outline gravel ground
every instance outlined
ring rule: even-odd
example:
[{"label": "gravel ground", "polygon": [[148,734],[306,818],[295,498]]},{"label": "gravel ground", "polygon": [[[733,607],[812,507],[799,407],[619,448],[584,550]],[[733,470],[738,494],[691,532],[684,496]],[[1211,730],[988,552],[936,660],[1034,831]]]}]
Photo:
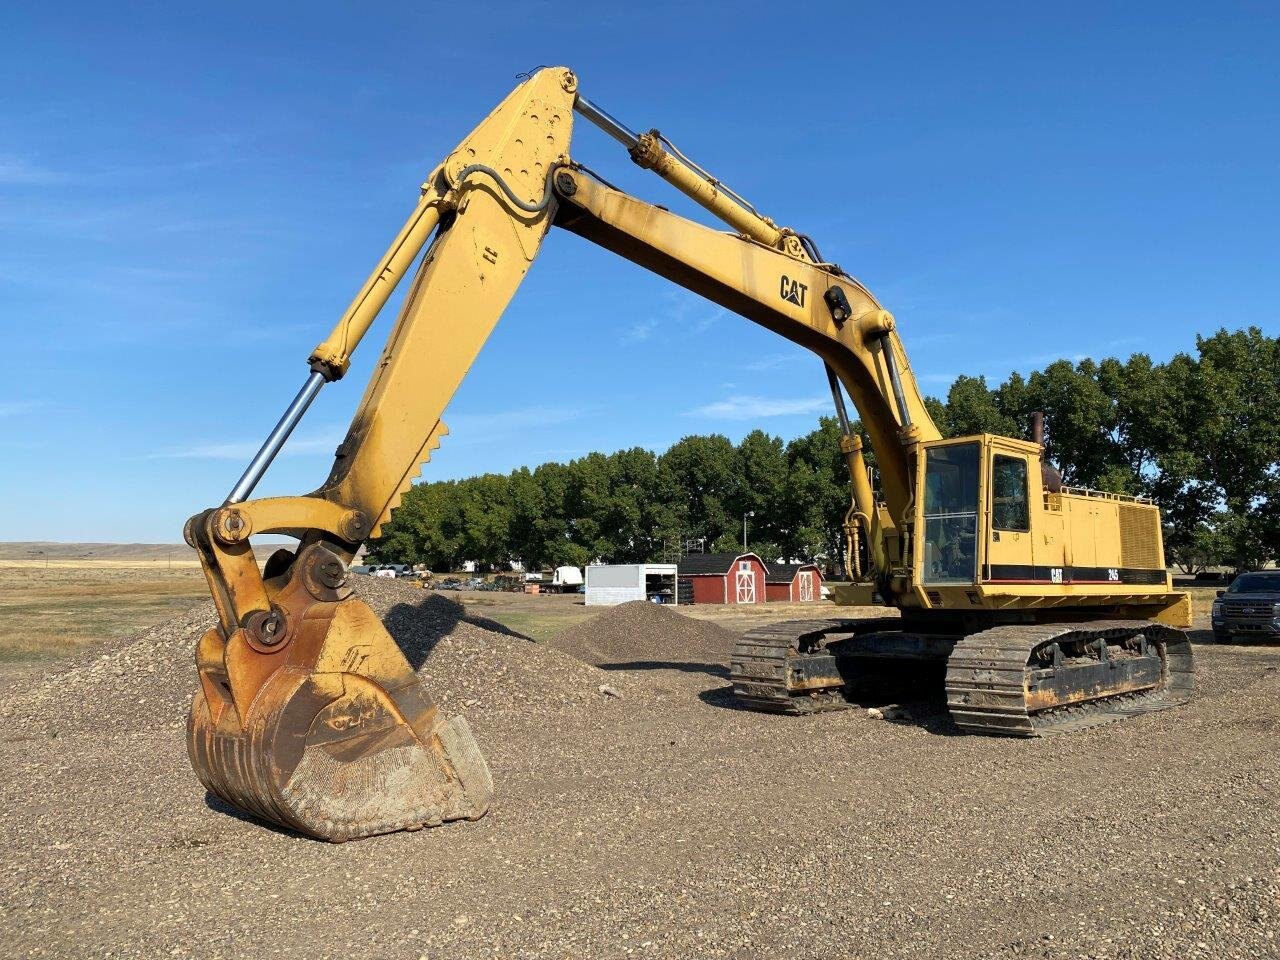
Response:
[{"label": "gravel ground", "polygon": [[1280,780],[1274,739],[1280,729],[1280,650],[1197,645],[1199,692],[1187,707],[1061,738],[1023,742],[958,736],[932,705],[914,703],[905,722],[875,721],[861,709],[797,719],[734,710],[723,677],[709,670],[603,670],[475,619],[447,600],[389,581],[362,587],[448,710],[466,712],[493,769],[498,791],[495,809],[482,821],[331,846],[263,827],[208,804],[185,759],[182,724],[194,680],[191,647],[213,614],[207,604],[73,667],[0,705],[4,873],[2,954],[7,956],[562,957],[859,957],[1216,958],[1280,956]]}]

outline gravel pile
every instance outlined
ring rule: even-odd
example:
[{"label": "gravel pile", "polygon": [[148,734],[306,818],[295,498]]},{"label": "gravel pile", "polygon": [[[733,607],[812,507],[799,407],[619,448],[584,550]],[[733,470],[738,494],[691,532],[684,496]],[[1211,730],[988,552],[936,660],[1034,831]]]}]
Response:
[{"label": "gravel pile", "polygon": [[[492,621],[470,616],[458,602],[385,578],[360,577],[357,583],[358,596],[376,611],[436,699],[447,712],[524,713],[532,706],[586,709],[600,701],[599,686],[607,681],[617,687],[620,681],[558,650],[532,643]],[[194,690],[194,647],[216,616],[212,603],[203,603],[183,615],[130,638],[116,642],[36,685],[30,693],[17,695],[0,709],[3,716],[16,716],[19,722],[64,732],[113,728],[118,720],[134,725],[182,725]]]},{"label": "gravel pile", "polygon": [[614,669],[661,664],[703,664],[713,667],[725,667],[738,637],[714,623],[692,619],[661,605],[642,601],[633,601],[604,609],[601,613],[559,633],[549,641],[551,645],[587,663]]},{"label": "gravel pile", "polygon": [[[695,668],[679,691],[666,691],[643,669],[605,670],[472,617],[450,601],[390,581],[360,585],[448,709],[468,716],[496,778],[496,807],[481,821],[329,847],[239,818],[207,800],[186,763],[182,726],[194,679],[191,646],[213,616],[207,605],[81,662],[4,703],[0,730],[0,844],[6,863],[0,914],[4,956],[540,958],[690,957],[873,958],[880,960],[1033,957],[1043,960],[1221,960],[1280,957],[1280,780],[1274,736],[1280,725],[1280,650],[1196,645],[1199,691],[1189,706],[1065,737],[1032,742],[956,736],[953,728],[870,719],[863,710],[787,719],[734,709],[723,678]],[[685,636],[672,611],[613,609],[582,628],[596,659],[644,658],[677,656],[680,637],[691,663],[710,662],[718,640]]]}]

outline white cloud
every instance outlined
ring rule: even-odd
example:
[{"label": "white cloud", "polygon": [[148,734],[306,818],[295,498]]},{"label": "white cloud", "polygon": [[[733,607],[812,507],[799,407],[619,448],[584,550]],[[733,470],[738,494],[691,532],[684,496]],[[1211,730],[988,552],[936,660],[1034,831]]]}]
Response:
[{"label": "white cloud", "polygon": [[480,429],[500,429],[504,432],[538,425],[563,423],[581,418],[589,408],[585,406],[531,405],[482,413],[462,413],[450,415],[447,411],[443,418],[452,433]]},{"label": "white cloud", "polygon": [[917,347],[934,344],[951,342],[957,340],[957,335],[952,332],[934,332],[932,333],[903,335],[910,347]]},{"label": "white cloud", "polygon": [[743,370],[754,372],[762,372],[775,369],[784,365],[806,358],[808,354],[794,353],[776,354],[755,359],[747,362],[742,365]]},{"label": "white cloud", "polygon": [[645,341],[651,337],[657,326],[657,321],[653,319],[647,319],[634,324],[627,330],[622,332],[620,338],[623,343],[637,343]]},{"label": "white cloud", "polygon": [[751,420],[768,417],[810,415],[828,412],[832,401],[828,397],[792,398],[770,398],[748,395],[735,395],[722,400],[687,411],[685,415],[727,420]]},{"label": "white cloud", "polygon": [[0,184],[9,185],[35,185],[59,182],[65,178],[54,171],[38,166],[13,155],[0,155]]},{"label": "white cloud", "polygon": [[450,431],[444,442],[447,447],[486,444],[517,434],[528,435],[537,433],[540,428],[567,423],[581,419],[594,409],[590,404],[568,406],[535,405],[478,413],[461,413],[451,415],[447,410],[443,418]]},{"label": "white cloud", "polygon": [[713,312],[693,320],[690,324],[691,331],[696,334],[704,333],[714,325],[722,318],[728,315],[728,311],[722,308],[716,308]]},{"label": "white cloud", "polygon": [[1022,357],[1014,361],[1015,369],[1026,367],[1038,367],[1048,365],[1060,360],[1066,360],[1076,364],[1088,358],[1088,355],[1079,352],[1073,353],[1052,352]]},{"label": "white cloud", "polygon": [[663,297],[664,303],[657,315],[637,321],[618,333],[619,341],[625,344],[635,344],[648,341],[663,328],[677,329],[684,335],[705,333],[722,318],[728,315],[728,311],[682,290],[668,290]]},{"label": "white cloud", "polygon": [[[261,445],[261,441],[232,441],[228,442],[209,442],[152,454],[150,459],[205,459],[247,461],[256,454]],[[342,438],[341,434],[331,433],[307,438],[290,438],[281,452],[281,456],[332,455]]]},{"label": "white cloud", "polygon": [[30,400],[20,400],[16,401],[0,401],[0,417],[15,416],[33,409],[40,406],[40,401]]}]

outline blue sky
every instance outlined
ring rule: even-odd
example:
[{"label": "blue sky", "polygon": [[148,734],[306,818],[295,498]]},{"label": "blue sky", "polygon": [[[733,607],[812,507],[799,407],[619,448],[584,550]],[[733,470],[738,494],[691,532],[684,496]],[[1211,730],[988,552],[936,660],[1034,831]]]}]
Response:
[{"label": "blue sky", "polygon": [[[0,19],[0,314],[8,364],[0,389],[6,468],[0,474],[0,539],[177,541],[187,515],[220,501],[305,375],[304,358],[340,313],[414,203],[420,180],[515,83],[515,74],[541,63],[573,66],[586,94],[637,130],[655,126],[776,220],[805,231],[894,311],[925,391],[939,393],[961,372],[997,379],[1062,358],[1192,350],[1195,332],[1254,324],[1276,332],[1280,209],[1280,20],[1271,4],[547,4],[122,4],[6,4]],[[829,403],[820,364],[797,348],[565,233],[555,233],[445,417],[453,430],[424,475],[442,479],[640,444],[660,450],[687,433],[723,432],[736,439],[757,426],[788,438],[810,430]],[[321,481],[393,315],[387,311],[344,381],[327,388],[259,493],[303,493]],[[691,205],[588,124],[578,123],[573,154],[626,189],[688,215]]]}]

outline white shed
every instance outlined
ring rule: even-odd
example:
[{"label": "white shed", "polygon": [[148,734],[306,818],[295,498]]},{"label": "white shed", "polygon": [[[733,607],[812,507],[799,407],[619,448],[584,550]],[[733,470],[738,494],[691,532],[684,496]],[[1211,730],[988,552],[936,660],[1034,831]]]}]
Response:
[{"label": "white shed", "polygon": [[619,565],[591,565],[586,568],[585,605],[615,605],[629,601],[644,600],[673,604],[677,603],[677,566],[673,564],[623,564]]}]

